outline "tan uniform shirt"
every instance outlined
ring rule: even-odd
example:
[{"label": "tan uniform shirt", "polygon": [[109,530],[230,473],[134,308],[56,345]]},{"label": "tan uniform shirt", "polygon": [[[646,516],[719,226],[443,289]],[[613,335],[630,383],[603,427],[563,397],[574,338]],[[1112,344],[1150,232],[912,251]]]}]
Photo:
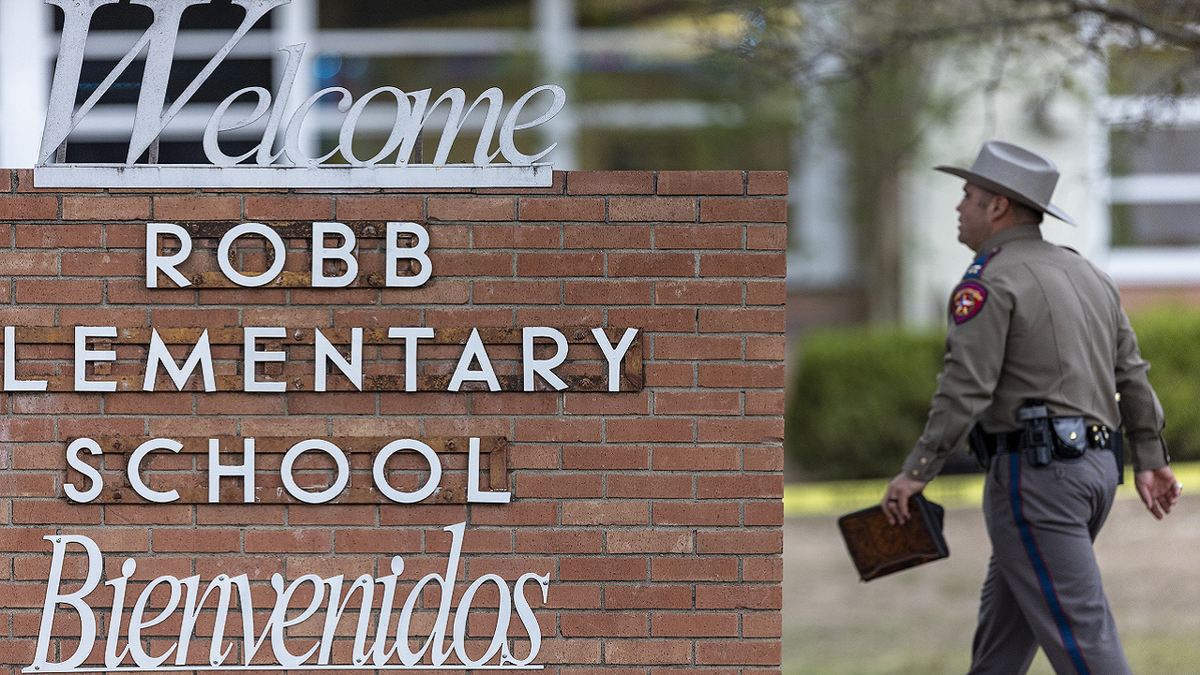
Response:
[{"label": "tan uniform shirt", "polygon": [[1038,225],[1022,225],[1004,229],[988,239],[978,250],[985,253],[973,264],[952,297],[944,363],[925,430],[903,465],[904,474],[925,482],[937,475],[950,451],[963,447],[968,433],[977,420],[990,434],[1021,429],[1017,412],[1027,398],[1044,399],[1051,417],[1083,416],[1091,424],[1103,424],[1114,430],[1124,420],[1135,470],[1150,470],[1166,465],[1169,460],[1161,434],[1165,422],[1160,404],[1146,377],[1150,365],[1142,359],[1117,290],[1110,278],[1079,254],[1043,241]]}]

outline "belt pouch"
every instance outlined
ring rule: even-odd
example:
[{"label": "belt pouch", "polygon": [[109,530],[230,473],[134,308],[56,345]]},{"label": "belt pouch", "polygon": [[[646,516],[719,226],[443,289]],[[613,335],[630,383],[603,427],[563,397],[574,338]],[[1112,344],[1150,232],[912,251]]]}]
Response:
[{"label": "belt pouch", "polygon": [[1066,460],[1072,460],[1083,456],[1087,449],[1087,431],[1084,417],[1051,418],[1054,442],[1054,456],[1059,459]]}]

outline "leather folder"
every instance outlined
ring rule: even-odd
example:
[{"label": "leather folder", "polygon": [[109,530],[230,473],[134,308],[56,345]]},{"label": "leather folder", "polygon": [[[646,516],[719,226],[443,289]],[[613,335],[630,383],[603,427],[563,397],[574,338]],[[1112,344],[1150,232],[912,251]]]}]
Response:
[{"label": "leather folder", "polygon": [[864,582],[919,565],[948,557],[949,551],[942,533],[944,510],[941,506],[929,501],[921,493],[910,497],[909,508],[912,518],[903,525],[891,525],[879,505],[839,517],[838,524],[855,567]]}]

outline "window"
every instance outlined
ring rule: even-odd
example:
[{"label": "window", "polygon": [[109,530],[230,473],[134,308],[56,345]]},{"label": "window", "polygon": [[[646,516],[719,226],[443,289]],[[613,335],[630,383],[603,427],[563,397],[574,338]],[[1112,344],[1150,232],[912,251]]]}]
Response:
[{"label": "window", "polygon": [[[1137,50],[1113,50],[1109,62],[1108,98],[1101,107],[1101,119],[1106,125],[1109,188],[1108,201],[1111,226],[1111,248],[1108,270],[1115,280],[1124,285],[1173,286],[1200,282],[1200,78],[1195,67],[1195,56],[1179,50],[1146,48]],[[1161,92],[1173,92],[1171,98],[1164,97]]]},{"label": "window", "polygon": [[1112,246],[1117,247],[1154,246],[1200,246],[1200,191],[1188,186],[1193,183],[1200,185],[1200,127],[1167,126],[1144,129],[1118,127],[1110,133],[1110,162],[1113,181],[1112,196]]}]

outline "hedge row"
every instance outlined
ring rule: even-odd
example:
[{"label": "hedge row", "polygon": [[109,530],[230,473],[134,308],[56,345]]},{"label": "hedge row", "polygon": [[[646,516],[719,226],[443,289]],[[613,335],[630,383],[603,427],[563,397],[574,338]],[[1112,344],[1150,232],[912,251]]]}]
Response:
[{"label": "hedge row", "polygon": [[[807,477],[824,480],[890,477],[894,475],[923,429],[942,363],[945,331],[915,331],[896,328],[857,328],[816,332],[804,338],[787,417],[786,445],[790,460],[797,462]],[[1144,357],[1151,362],[1150,380],[1162,401],[1167,421],[1165,436],[1174,461],[1200,460],[1200,310],[1164,307],[1131,318]],[[965,453],[948,468],[965,469],[972,466]]]}]

